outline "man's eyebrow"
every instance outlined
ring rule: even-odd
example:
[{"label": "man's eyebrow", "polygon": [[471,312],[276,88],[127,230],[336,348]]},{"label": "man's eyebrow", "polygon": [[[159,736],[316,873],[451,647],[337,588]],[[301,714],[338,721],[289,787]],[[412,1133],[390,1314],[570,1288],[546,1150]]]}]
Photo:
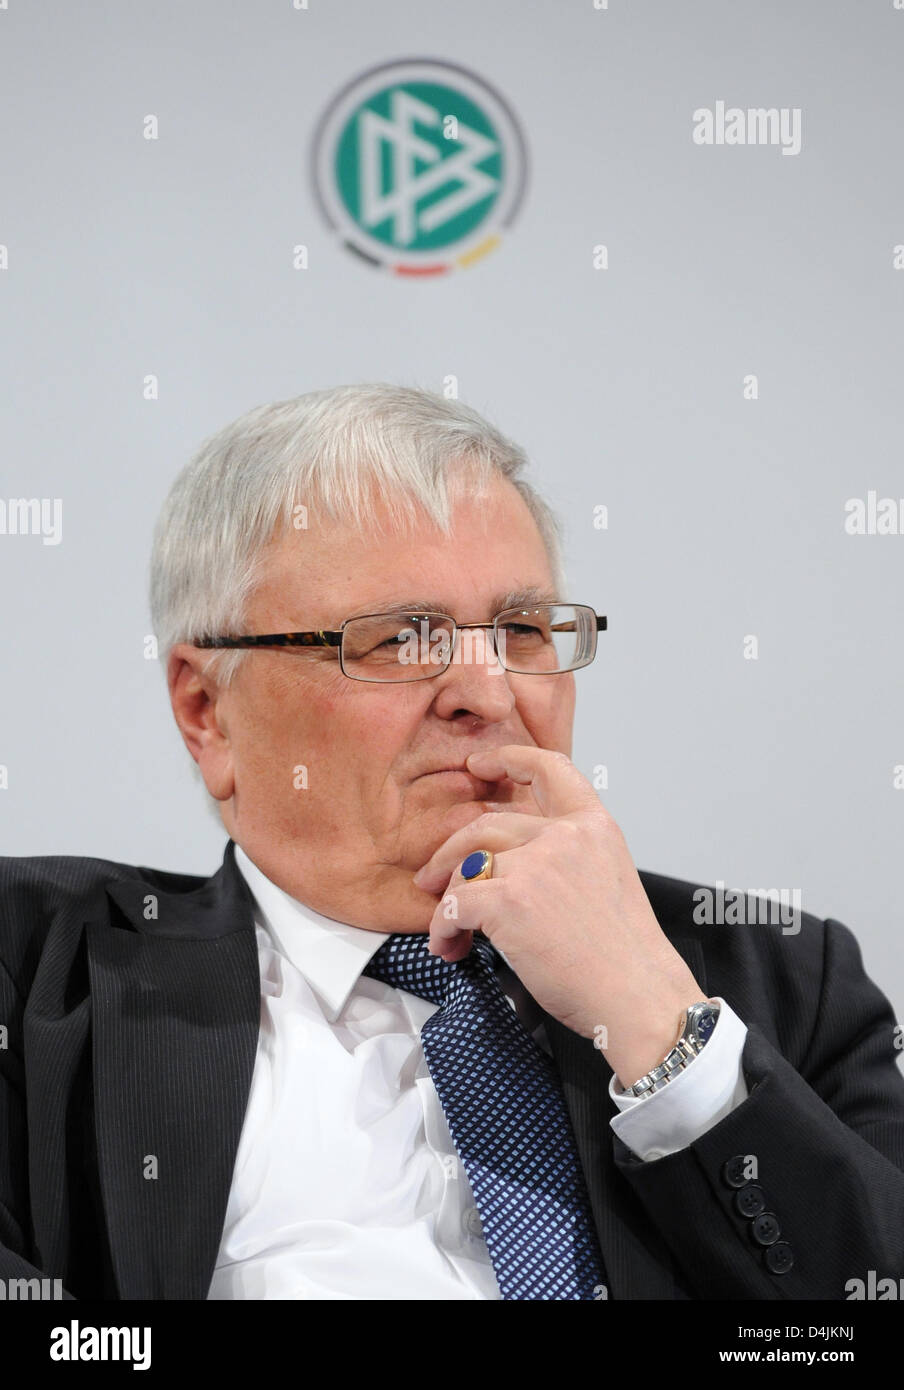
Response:
[{"label": "man's eyebrow", "polygon": [[[348,616],[365,616],[371,613],[380,613],[389,611],[449,613],[448,606],[439,599],[407,596],[398,598],[391,597],[366,608],[362,607],[355,613]],[[551,603],[559,601],[555,591],[546,587],[529,586],[497,595],[490,602],[494,614],[509,608],[518,608],[534,603]]]}]

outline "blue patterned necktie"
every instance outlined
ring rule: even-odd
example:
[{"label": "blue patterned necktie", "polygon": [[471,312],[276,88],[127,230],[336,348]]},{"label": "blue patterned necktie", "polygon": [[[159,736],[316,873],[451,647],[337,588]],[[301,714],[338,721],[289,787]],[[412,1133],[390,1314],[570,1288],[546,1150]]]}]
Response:
[{"label": "blue patterned necktie", "polygon": [[495,977],[496,952],[487,938],[475,936],[468,958],[450,964],[427,952],[427,934],[391,934],[362,973],[441,1005],[420,1030],[424,1055],[446,1117],[451,1137],[470,1181],[501,1295],[505,1300],[592,1300],[607,1281],[559,1076],[553,1062],[536,1043],[504,996]]}]

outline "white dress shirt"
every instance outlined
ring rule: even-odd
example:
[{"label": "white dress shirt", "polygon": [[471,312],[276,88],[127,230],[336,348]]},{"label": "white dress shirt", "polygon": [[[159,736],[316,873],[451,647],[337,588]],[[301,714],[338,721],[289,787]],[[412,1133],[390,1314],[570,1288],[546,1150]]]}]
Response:
[{"label": "white dress shirt", "polygon": [[[500,1300],[469,1180],[455,1150],[420,1044],[420,1029],[438,1006],[360,973],[388,935],[329,920],[276,887],[236,845],[235,860],[253,894],[261,986],[261,1019],[257,1051],[210,1299]],[[684,1073],[648,1099],[620,1096],[614,1078],[609,1091],[620,1111],[611,1127],[640,1158],[653,1160],[691,1143],[747,1096],[740,1063],[746,1028],[722,1000],[722,1011],[710,1042]],[[537,1006],[508,967],[497,976],[504,993],[540,1045],[549,1049]]]}]

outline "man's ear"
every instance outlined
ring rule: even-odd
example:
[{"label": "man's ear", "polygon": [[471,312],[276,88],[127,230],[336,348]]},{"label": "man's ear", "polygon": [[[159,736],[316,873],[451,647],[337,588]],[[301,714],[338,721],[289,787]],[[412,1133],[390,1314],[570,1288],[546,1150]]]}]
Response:
[{"label": "man's ear", "polygon": [[173,713],[187,748],[198,765],[208,791],[218,801],[228,800],[234,792],[234,778],[231,747],[223,720],[224,692],[219,688],[213,675],[204,671],[210,660],[210,652],[182,643],[172,647],[167,664],[167,679]]}]

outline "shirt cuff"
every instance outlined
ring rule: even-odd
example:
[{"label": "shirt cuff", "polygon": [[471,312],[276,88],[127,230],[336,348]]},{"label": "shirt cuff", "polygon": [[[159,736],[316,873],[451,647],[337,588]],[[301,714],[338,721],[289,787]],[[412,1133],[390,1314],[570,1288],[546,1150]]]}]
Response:
[{"label": "shirt cuff", "polygon": [[646,1098],[633,1096],[621,1091],[614,1074],[609,1083],[609,1094],[621,1112],[610,1120],[612,1131],[642,1160],[651,1161],[687,1148],[747,1098],[748,1092],[742,1069],[742,1056],[748,1029],[721,997],[710,996],[722,1006],[719,1017],[707,1044],[688,1066],[659,1090]]}]

